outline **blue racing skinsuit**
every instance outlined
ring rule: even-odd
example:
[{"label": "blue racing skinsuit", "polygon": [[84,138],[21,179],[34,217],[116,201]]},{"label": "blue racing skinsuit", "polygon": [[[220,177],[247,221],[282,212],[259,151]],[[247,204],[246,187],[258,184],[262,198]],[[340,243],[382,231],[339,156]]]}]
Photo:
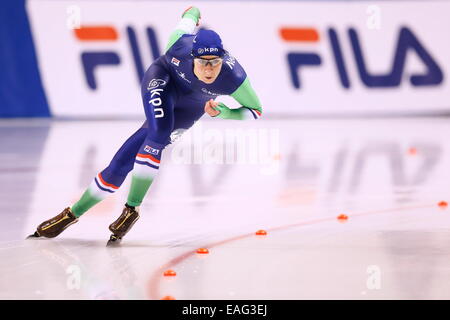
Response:
[{"label": "blue racing skinsuit", "polygon": [[171,136],[176,136],[180,129],[188,129],[205,113],[204,108],[207,101],[221,95],[231,95],[241,104],[240,108],[230,109],[221,103],[217,108],[221,113],[216,117],[227,119],[258,119],[262,111],[258,98],[251,87],[245,71],[234,57],[226,52],[223,58],[221,71],[215,81],[211,84],[207,84],[199,80],[193,73],[193,58],[191,52],[195,35],[191,34],[199,18],[187,11],[183,16],[178,28],[172,35],[166,53],[155,61],[146,71],[142,81],[141,88],[142,99],[147,120],[122,146],[115,155],[110,164],[98,176],[98,186],[102,191],[113,192],[118,189],[125,179],[128,173],[138,164],[158,169],[162,151],[172,141]]}]

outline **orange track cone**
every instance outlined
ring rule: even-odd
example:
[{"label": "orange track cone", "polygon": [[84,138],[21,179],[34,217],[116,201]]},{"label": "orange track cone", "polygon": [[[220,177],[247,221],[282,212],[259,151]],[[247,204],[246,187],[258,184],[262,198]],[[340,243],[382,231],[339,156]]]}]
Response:
[{"label": "orange track cone", "polygon": [[209,252],[209,250],[205,248],[200,248],[195,251],[199,254],[208,254]]},{"label": "orange track cone", "polygon": [[170,269],[164,272],[164,276],[167,276],[165,277],[170,276],[168,277],[172,276],[176,276],[176,272]]},{"label": "orange track cone", "polygon": [[438,206],[442,209],[446,209],[448,205],[449,204],[445,201],[440,201],[438,204]]}]

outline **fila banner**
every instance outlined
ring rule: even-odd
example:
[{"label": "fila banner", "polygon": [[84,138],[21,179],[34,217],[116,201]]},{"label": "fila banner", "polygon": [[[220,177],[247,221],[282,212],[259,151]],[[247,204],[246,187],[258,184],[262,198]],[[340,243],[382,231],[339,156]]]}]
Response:
[{"label": "fila banner", "polygon": [[[265,115],[405,115],[450,112],[450,85],[448,80],[450,69],[450,45],[446,31],[450,30],[450,2],[431,1],[309,2],[237,2],[219,1],[194,3],[202,12],[201,26],[219,32],[225,47],[244,67],[262,103]],[[27,7],[42,81],[51,112],[56,117],[105,117],[144,116],[140,93],[141,78],[150,64],[163,53],[170,34],[174,29],[189,3],[169,1],[67,1],[29,0]],[[239,106],[232,99],[218,97],[232,107]]]}]

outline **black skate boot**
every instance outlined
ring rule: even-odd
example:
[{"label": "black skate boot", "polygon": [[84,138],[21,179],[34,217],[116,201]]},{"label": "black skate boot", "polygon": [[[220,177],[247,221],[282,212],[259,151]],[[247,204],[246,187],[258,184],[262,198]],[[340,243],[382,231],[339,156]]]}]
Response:
[{"label": "black skate boot", "polygon": [[36,238],[40,237],[53,238],[57,236],[69,226],[77,222],[78,222],[78,218],[74,215],[69,207],[64,209],[61,213],[54,217],[42,223],[37,227],[37,231],[32,235],[27,238]]},{"label": "black skate boot", "polygon": [[131,228],[134,224],[139,218],[139,213],[137,208],[125,204],[125,208],[124,208],[120,217],[109,226],[109,229],[112,233],[108,242],[106,246],[109,246],[120,243],[121,240]]}]

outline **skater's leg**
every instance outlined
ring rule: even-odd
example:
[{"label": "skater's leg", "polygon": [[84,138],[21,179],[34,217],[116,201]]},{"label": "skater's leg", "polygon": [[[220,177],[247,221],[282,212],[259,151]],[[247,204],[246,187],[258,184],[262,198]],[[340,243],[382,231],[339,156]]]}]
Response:
[{"label": "skater's leg", "polygon": [[140,206],[147,192],[157,175],[159,168],[160,161],[161,157],[160,156],[144,154],[145,153],[138,153],[135,160],[135,167],[132,173],[132,178],[131,185],[127,200],[127,204],[130,206],[136,207]]},{"label": "skater's leg", "polygon": [[98,174],[79,200],[71,208],[67,207],[58,215],[40,224],[33,236],[38,237],[43,236],[49,238],[55,237],[72,224],[77,222],[79,217],[89,209],[113,192],[118,189],[123,182],[128,172],[132,170],[136,154],[147,134],[147,124],[145,124],[131,136],[122,146],[115,155],[108,167]]},{"label": "skater's leg", "polygon": [[170,135],[174,127],[174,106],[176,98],[176,94],[175,90],[170,82],[170,77],[168,73],[165,69],[157,67],[152,69],[152,66],[147,72],[144,78],[142,86],[142,95],[146,117],[148,124],[147,134],[145,140],[140,147],[134,162],[134,168],[132,172],[132,180],[127,202],[128,206],[135,207],[140,206],[150,186],[157,175],[161,159],[162,150],[169,144],[170,139]]},{"label": "skater's leg", "polygon": [[161,66],[154,64],[149,68],[144,76],[142,87],[142,96],[148,124],[145,140],[140,146],[135,157],[131,185],[126,205],[121,215],[116,221],[111,224],[109,228],[112,233],[109,244],[121,239],[128,232],[139,217],[139,207],[149,188],[157,174],[161,158],[162,151],[169,142],[170,136],[173,129],[174,117],[173,111],[176,94],[175,90],[170,82],[170,77],[168,72]]},{"label": "skater's leg", "polygon": [[108,244],[116,243],[130,230],[133,225],[139,218],[139,208],[148,190],[155,178],[158,172],[163,150],[170,142],[170,136],[174,128],[175,119],[174,110],[175,104],[179,97],[176,89],[170,78],[170,74],[162,63],[154,62],[146,72],[142,82],[141,91],[143,103],[148,125],[144,142],[139,147],[134,160],[134,167],[132,171],[132,176],[131,187],[128,196],[127,202],[120,217],[109,226],[112,235]]},{"label": "skater's leg", "polygon": [[[132,173],[132,183],[128,198],[127,204],[131,206],[139,206],[156,176],[159,168],[160,160],[160,154],[156,155],[145,152],[145,148],[150,146],[155,141],[165,141],[164,146],[171,142],[171,133],[174,133],[175,140],[185,131],[189,129],[204,113],[204,100],[182,97],[177,97],[173,113],[173,124],[170,131],[162,128],[157,129],[149,126],[148,130],[148,135],[137,155],[133,172]],[[152,116],[147,114],[147,118]],[[177,127],[177,131],[172,129]]]},{"label": "skater's leg", "polygon": [[41,223],[37,228],[37,230],[31,237],[42,237],[52,238],[58,235],[72,224],[77,222],[79,217],[88,210],[103,199],[108,195],[116,191],[121,185],[125,179],[128,172],[132,170],[136,154],[147,134],[147,123],[143,123],[145,124],[133,134],[122,146],[115,155],[108,167],[99,173],[80,199],[71,207],[65,208],[61,213],[54,217]]},{"label": "skater's leg", "polygon": [[109,195],[115,192],[121,186],[127,175],[133,168],[135,157],[147,134],[146,123],[141,128],[136,131],[132,136],[130,136],[117,152],[108,166],[96,176],[90,185],[79,200],[70,208],[76,217],[79,217],[99,202],[104,199]]}]

